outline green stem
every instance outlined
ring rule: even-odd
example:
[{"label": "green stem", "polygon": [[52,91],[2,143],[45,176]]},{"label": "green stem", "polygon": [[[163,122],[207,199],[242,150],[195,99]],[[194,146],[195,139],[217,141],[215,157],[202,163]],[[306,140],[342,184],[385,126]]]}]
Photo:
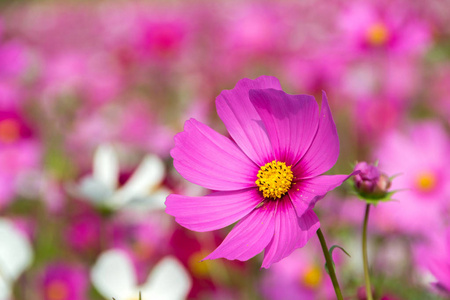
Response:
[{"label": "green stem", "polygon": [[339,285],[335,272],[332,258],[331,257],[329,250],[322,232],[320,228],[317,231],[317,233],[324,255],[326,261],[326,265],[328,270],[329,275],[333,284],[334,289],[338,300],[343,300],[343,298]]},{"label": "green stem", "polygon": [[367,244],[367,227],[369,216],[370,208],[370,204],[366,204],[365,216],[364,219],[362,237],[362,248],[363,258],[364,274],[366,290],[366,296],[367,300],[373,300],[372,291],[370,280],[369,269],[368,265]]}]

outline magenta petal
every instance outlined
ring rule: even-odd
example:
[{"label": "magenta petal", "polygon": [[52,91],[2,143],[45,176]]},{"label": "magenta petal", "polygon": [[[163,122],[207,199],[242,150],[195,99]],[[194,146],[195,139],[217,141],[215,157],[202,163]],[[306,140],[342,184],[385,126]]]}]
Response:
[{"label": "magenta petal", "polygon": [[238,222],[218,248],[204,259],[208,259],[225,258],[231,260],[237,259],[243,261],[247,260],[261,252],[272,239],[274,232],[274,227],[275,201],[268,201],[262,206],[254,210],[239,222]]},{"label": "magenta petal", "polygon": [[302,234],[300,239],[299,237],[296,247],[298,248],[303,247],[306,245],[306,244],[316,232],[320,227],[320,223],[318,218],[314,211],[311,209],[307,211],[300,217],[299,218],[298,223],[301,229]]},{"label": "magenta petal", "polygon": [[256,188],[247,189],[247,190],[227,192],[213,192],[212,194],[202,197],[191,197],[173,194],[168,197],[165,203],[167,213],[175,217],[177,222],[188,229],[201,232],[214,230],[222,228],[234,223],[249,214],[263,199]]},{"label": "magenta petal", "polygon": [[257,173],[259,169],[232,141],[216,132],[209,127],[193,119],[191,119],[185,122],[184,131],[175,136],[175,146],[170,153],[174,159],[174,166],[179,173],[186,179],[194,183],[210,189],[223,191],[238,190],[250,187],[256,186],[255,182]]},{"label": "magenta petal", "polygon": [[355,173],[348,175],[324,175],[312,178],[300,180],[296,181],[295,184],[288,193],[296,210],[298,216],[302,216],[308,209],[313,208],[316,202],[324,197],[326,193],[341,185],[347,179]]},{"label": "magenta petal", "polygon": [[285,162],[289,165],[295,165],[303,156],[309,148],[316,134],[319,121],[319,109],[314,97],[306,95],[290,95],[280,90],[268,89],[250,90],[250,98],[261,118],[267,131],[275,153],[277,160]]},{"label": "magenta petal", "polygon": [[274,159],[272,148],[265,128],[261,121],[261,119],[254,106],[249,99],[249,91],[252,89],[264,89],[271,88],[281,90],[280,82],[275,77],[265,76],[261,76],[254,80],[246,79],[240,80],[232,90],[224,90],[216,99],[217,112],[219,116],[224,123],[228,131],[233,139],[247,156],[260,166]]},{"label": "magenta petal", "polygon": [[321,174],[329,170],[337,161],[339,153],[339,141],[335,124],[332,117],[325,92],[322,93],[322,104],[318,130],[314,139],[309,149],[298,164],[293,169],[295,174],[301,174],[301,178],[313,177]]},{"label": "magenta petal", "polygon": [[298,218],[294,208],[288,196],[286,196],[282,199],[277,201],[277,208],[275,218],[275,225],[273,238],[266,249],[262,266],[264,268],[269,268],[271,264],[275,263],[279,261],[292,253],[296,248],[303,247],[306,243],[320,226],[318,218],[312,210],[307,211],[301,218]]}]

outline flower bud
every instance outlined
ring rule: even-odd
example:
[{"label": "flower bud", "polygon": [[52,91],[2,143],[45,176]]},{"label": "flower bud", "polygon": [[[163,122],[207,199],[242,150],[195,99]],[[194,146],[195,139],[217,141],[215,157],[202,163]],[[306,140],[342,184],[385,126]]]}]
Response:
[{"label": "flower bud", "polygon": [[364,162],[360,162],[355,166],[354,171],[361,171],[353,177],[354,181],[355,188],[357,192],[361,197],[371,199],[378,199],[382,198],[386,196],[391,185],[391,182],[389,178],[386,174],[380,172],[378,168],[375,165]]},{"label": "flower bud", "polygon": [[389,178],[386,174],[382,173],[379,178],[373,191],[373,196],[378,198],[379,197],[384,197],[387,193],[391,185],[391,182]]}]

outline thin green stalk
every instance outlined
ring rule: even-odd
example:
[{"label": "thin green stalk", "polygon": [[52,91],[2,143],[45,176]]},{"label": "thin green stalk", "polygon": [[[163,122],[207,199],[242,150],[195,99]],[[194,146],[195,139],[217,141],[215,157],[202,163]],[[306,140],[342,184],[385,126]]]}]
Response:
[{"label": "thin green stalk", "polygon": [[370,280],[369,269],[368,265],[367,244],[367,227],[369,216],[370,208],[370,204],[366,204],[365,216],[364,219],[362,237],[362,250],[363,256],[364,274],[366,290],[366,296],[367,300],[373,300],[372,291]]},{"label": "thin green stalk", "polygon": [[337,299],[339,300],[343,300],[343,298],[337,278],[335,272],[332,258],[331,257],[329,250],[322,232],[320,228],[317,231],[317,233],[323,252],[326,262],[326,264],[330,278],[331,278],[336,295]]}]

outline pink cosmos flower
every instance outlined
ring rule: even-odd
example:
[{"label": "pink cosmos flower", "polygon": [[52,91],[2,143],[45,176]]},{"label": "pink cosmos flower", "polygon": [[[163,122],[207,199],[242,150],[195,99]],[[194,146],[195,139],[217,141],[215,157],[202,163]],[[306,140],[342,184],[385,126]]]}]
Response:
[{"label": "pink cosmos flower", "polygon": [[[320,257],[321,253],[318,241],[315,243],[311,242],[301,251],[296,252],[279,263],[273,266],[270,270],[266,271],[262,280],[261,289],[265,299],[276,300],[291,299],[316,300],[333,299],[334,292],[331,280],[327,275],[323,267],[323,258]],[[336,251],[333,256],[337,253]]]},{"label": "pink cosmos flower", "polygon": [[448,156],[450,145],[448,134],[440,123],[431,121],[414,124],[409,127],[406,132],[392,131],[384,138],[379,148],[375,150],[373,157],[380,160],[380,168],[388,174],[402,174],[392,181],[392,190],[400,190],[393,198],[398,201],[387,202],[377,206],[370,214],[374,224],[384,231],[392,231],[415,235],[429,236],[429,228],[442,228],[447,217],[446,212],[449,207],[448,200],[450,196],[450,187],[447,183],[450,179],[450,160]]},{"label": "pink cosmos flower", "polygon": [[434,291],[450,296],[450,258],[449,254],[450,248],[450,226],[445,229],[430,234],[428,243],[420,244],[415,248],[415,258],[418,264],[421,268],[429,271],[435,279],[432,286]]},{"label": "pink cosmos flower", "polygon": [[60,263],[53,263],[46,267],[46,269],[42,279],[42,299],[47,300],[78,300],[85,299],[88,286],[87,271],[83,268],[79,266]]},{"label": "pink cosmos flower", "polygon": [[401,56],[408,55],[421,54],[428,48],[431,43],[431,31],[427,23],[419,17],[418,13],[410,9],[402,9],[392,1],[388,2],[380,1],[376,4],[369,2],[353,2],[348,8],[344,10],[338,22],[343,34],[343,43],[348,44],[349,50],[354,50],[355,54],[383,50],[391,54],[396,54]]},{"label": "pink cosmos flower", "polygon": [[193,119],[186,121],[184,131],[175,136],[175,147],[171,152],[176,170],[187,180],[215,191],[205,197],[190,197],[173,194],[166,199],[166,212],[174,216],[179,224],[191,230],[203,232],[222,228],[240,220],[218,248],[204,259],[226,258],[245,261],[266,249],[262,267],[267,268],[290,254],[296,248],[303,247],[320,226],[318,218],[312,209],[317,201],[348,178],[348,175],[318,176],[335,165],[339,152],[339,142],[335,124],[324,92],[321,112],[313,96],[303,95],[289,95],[282,91],[278,79],[264,75],[254,80],[244,79],[238,82],[234,89],[223,91],[216,100],[217,111],[232,139],[221,135],[205,125]]},{"label": "pink cosmos flower", "polygon": [[21,183],[26,176],[39,169],[41,157],[41,148],[31,129],[19,111],[0,111],[0,209],[6,207],[10,202],[14,200],[15,196],[24,191],[21,188]]}]

